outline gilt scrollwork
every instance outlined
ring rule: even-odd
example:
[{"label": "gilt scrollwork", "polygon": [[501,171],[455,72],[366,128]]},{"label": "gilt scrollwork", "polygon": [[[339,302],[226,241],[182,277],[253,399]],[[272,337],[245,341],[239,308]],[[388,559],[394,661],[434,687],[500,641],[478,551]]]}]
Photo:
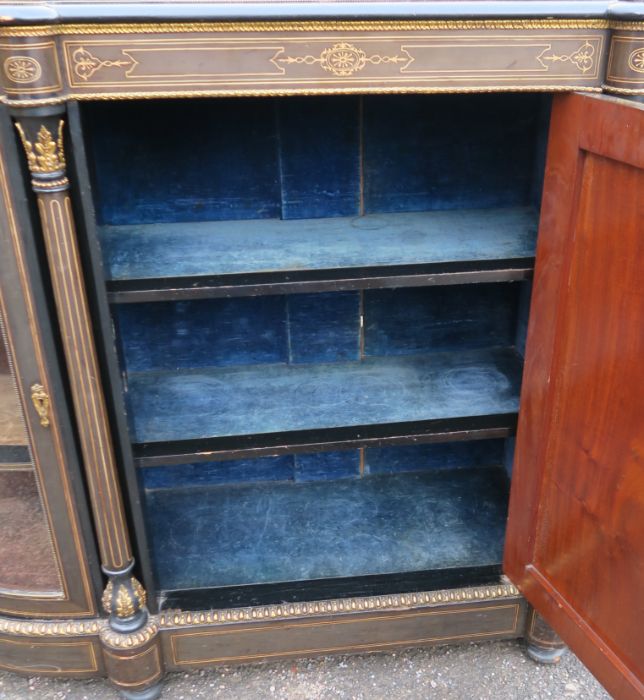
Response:
[{"label": "gilt scrollwork", "polygon": [[110,67],[131,67],[136,64],[132,59],[128,60],[108,60],[98,58],[85,48],[81,46],[72,53],[72,60],[74,72],[77,76],[83,80],[87,80],[92,77],[95,73],[103,68]]},{"label": "gilt scrollwork", "polygon": [[582,73],[586,73],[593,68],[595,61],[595,48],[590,42],[586,41],[571,53],[567,54],[558,54],[553,51],[551,46],[541,52],[537,58],[541,65],[547,68],[556,63],[562,63],[569,62],[578,68]]},{"label": "gilt scrollwork", "polygon": [[299,56],[289,56],[272,59],[277,63],[289,65],[319,65],[322,69],[339,77],[349,76],[362,70],[368,65],[410,63],[412,59],[405,50],[401,50],[401,55],[384,56],[379,54],[369,55],[362,49],[347,42],[341,42],[323,50],[318,56],[311,55]]}]

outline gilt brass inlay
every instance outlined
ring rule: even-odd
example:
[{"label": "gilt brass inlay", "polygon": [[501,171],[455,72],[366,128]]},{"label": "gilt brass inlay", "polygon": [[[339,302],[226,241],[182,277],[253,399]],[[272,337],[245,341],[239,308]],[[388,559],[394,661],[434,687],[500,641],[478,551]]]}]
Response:
[{"label": "gilt brass inlay", "polygon": [[124,67],[133,65],[133,60],[128,61],[124,60],[103,60],[98,58],[82,46],[72,53],[72,60],[75,74],[83,80],[87,80],[99,70],[105,67]]},{"label": "gilt brass inlay", "polygon": [[629,68],[636,72],[640,73],[644,73],[644,46],[631,52],[628,59],[628,64]]},{"label": "gilt brass inlay", "polygon": [[10,56],[4,62],[4,74],[14,83],[27,84],[38,81],[42,74],[42,69],[40,63],[32,57],[26,56]]},{"label": "gilt brass inlay", "polygon": [[41,426],[46,428],[50,426],[49,411],[50,400],[47,393],[42,385],[38,383],[34,383],[31,387],[31,399],[35,409],[39,417]]},{"label": "gilt brass inlay", "polygon": [[32,173],[47,174],[64,170],[66,166],[63,147],[63,122],[62,118],[59,122],[57,141],[43,124],[38,132],[35,144],[28,140],[20,123],[16,122],[15,126],[19,133],[27,158],[29,168]]},{"label": "gilt brass inlay", "polygon": [[376,65],[388,63],[394,64],[401,63],[409,64],[413,59],[403,48],[401,52],[405,55],[382,56],[378,54],[367,56],[365,51],[347,42],[340,42],[322,51],[319,56],[308,55],[304,56],[277,58],[277,63],[311,65],[318,64],[326,71],[330,72],[337,76],[348,76],[360,71],[368,64]]},{"label": "gilt brass inlay", "polygon": [[454,603],[485,601],[520,596],[519,590],[508,581],[493,585],[424,592],[325,600],[312,602],[290,603],[217,610],[187,612],[170,610],[160,613],[159,622],[161,627],[170,628],[174,627],[295,618],[307,618],[311,616],[361,612],[406,610],[419,607],[438,606]]},{"label": "gilt brass inlay", "polygon": [[559,62],[569,62],[573,64],[584,74],[593,68],[594,62],[595,47],[587,41],[572,53],[565,55],[558,55],[552,52],[550,47],[542,52],[536,59],[544,66],[548,68],[553,64]]}]

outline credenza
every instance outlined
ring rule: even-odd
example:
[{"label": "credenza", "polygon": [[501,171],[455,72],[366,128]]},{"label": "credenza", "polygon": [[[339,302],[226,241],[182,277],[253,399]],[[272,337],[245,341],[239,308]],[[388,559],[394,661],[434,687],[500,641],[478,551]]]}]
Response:
[{"label": "credenza", "polygon": [[568,644],[617,700],[644,696],[644,3],[623,1],[377,2],[61,2],[0,3],[1,102],[0,109],[0,668],[35,675],[108,676],[127,699],[159,697],[165,671],[320,654],[383,651],[409,646],[524,637],[532,659],[555,664]]}]

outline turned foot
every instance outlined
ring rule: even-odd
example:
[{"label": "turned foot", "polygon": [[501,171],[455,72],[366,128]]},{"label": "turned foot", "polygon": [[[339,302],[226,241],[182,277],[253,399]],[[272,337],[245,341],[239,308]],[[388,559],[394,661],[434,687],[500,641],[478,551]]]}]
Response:
[{"label": "turned foot", "polygon": [[531,659],[539,663],[546,664],[554,664],[558,663],[563,655],[567,651],[567,647],[561,639],[534,609],[530,607],[530,612],[528,616],[525,638],[526,644],[526,652]]},{"label": "turned foot", "polygon": [[162,689],[162,682],[159,682],[154,685],[144,690],[138,691],[129,691],[121,689],[120,693],[124,700],[156,700],[160,697]]}]

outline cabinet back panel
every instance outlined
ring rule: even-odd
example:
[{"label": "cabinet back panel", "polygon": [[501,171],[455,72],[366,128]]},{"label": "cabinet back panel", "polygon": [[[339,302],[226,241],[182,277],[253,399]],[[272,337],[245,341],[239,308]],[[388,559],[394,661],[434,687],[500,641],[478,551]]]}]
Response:
[{"label": "cabinet back panel", "polygon": [[91,135],[89,153],[93,164],[98,222],[114,224],[210,220],[278,218],[280,214],[280,192],[274,104],[266,100],[223,100],[212,103],[195,100],[102,105],[88,109],[87,133]]},{"label": "cabinet back panel", "polygon": [[512,345],[517,319],[517,299],[520,285],[499,283],[485,285],[439,286],[431,288],[388,289],[367,291],[364,295],[364,354],[370,356],[418,354],[438,350],[447,351]]},{"label": "cabinet back panel", "polygon": [[272,218],[299,219],[391,212],[531,205],[538,137],[547,125],[539,117],[540,95],[510,95],[390,96],[196,100],[191,102],[145,101],[83,106],[90,156],[93,162],[97,216],[100,224],[129,224]]},{"label": "cabinet back panel", "polygon": [[309,98],[291,98],[274,103],[278,118],[278,134],[280,150],[281,202],[283,219],[301,219],[340,216],[357,216],[360,212],[359,98],[313,100]]},{"label": "cabinet back panel", "polygon": [[359,478],[365,475],[424,471],[428,470],[488,467],[503,464],[507,441],[500,439],[484,440],[334,451],[328,451],[237,460],[229,460],[143,468],[140,471],[141,486],[148,490],[165,488],[194,487],[263,481],[293,481],[297,482],[351,478]]},{"label": "cabinet back panel", "polygon": [[364,195],[366,212],[387,212],[512,206],[529,203],[537,134],[538,95],[447,95],[402,99],[398,96],[367,97],[364,104]]},{"label": "cabinet back panel", "polygon": [[[521,284],[491,283],[487,284],[390,290],[369,290],[361,292],[339,292],[119,305],[114,310],[125,370],[134,372],[242,365],[285,363],[290,364],[357,361],[363,356],[405,355],[514,345]],[[360,323],[361,305],[364,313],[363,330]]]}]

